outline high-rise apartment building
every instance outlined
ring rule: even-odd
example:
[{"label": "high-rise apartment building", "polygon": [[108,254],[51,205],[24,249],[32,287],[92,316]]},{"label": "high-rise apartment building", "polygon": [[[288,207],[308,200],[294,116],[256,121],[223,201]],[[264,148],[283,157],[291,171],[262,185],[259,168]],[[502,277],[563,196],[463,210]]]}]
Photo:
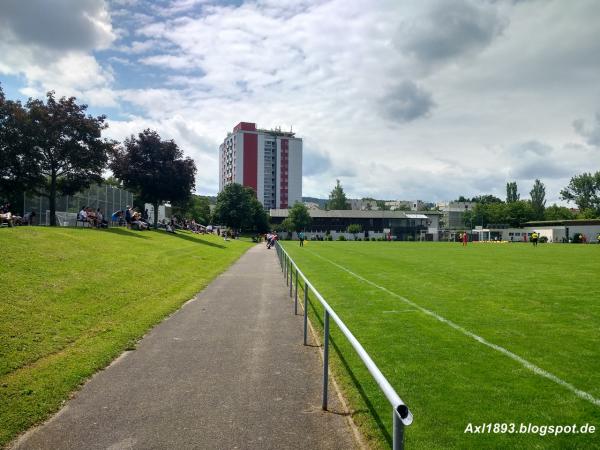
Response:
[{"label": "high-rise apartment building", "polygon": [[257,129],[254,123],[242,122],[237,125],[220,146],[219,153],[219,192],[229,183],[238,183],[254,189],[258,199],[266,209],[285,209],[292,206],[297,201],[302,201],[302,139],[295,137],[295,133],[276,130]]}]

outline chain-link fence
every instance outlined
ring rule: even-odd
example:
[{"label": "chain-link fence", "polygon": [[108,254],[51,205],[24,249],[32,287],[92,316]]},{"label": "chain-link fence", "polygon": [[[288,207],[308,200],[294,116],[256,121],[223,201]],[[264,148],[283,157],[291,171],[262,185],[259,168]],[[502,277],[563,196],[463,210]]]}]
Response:
[{"label": "chain-link fence", "polygon": [[[56,213],[57,225],[64,226],[75,226],[78,212],[84,207],[90,207],[95,211],[99,208],[103,215],[110,221],[110,217],[115,211],[123,210],[129,205],[133,205],[134,196],[131,192],[112,186],[102,184],[100,185],[93,185],[88,189],[71,196],[57,196],[56,203]],[[45,197],[29,196],[24,195],[23,200],[23,209],[24,213],[28,213],[35,212],[35,218],[32,223],[42,225],[50,225],[49,199]]]}]

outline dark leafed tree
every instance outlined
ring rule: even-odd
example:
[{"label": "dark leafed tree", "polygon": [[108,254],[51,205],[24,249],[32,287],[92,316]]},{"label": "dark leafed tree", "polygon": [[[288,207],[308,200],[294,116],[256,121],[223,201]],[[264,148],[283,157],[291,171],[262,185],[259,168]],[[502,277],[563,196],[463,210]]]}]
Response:
[{"label": "dark leafed tree", "polygon": [[107,128],[105,116],[94,117],[85,114],[88,105],[78,105],[74,97],[55,99],[54,92],[48,92],[46,103],[38,99],[31,99],[27,102],[28,118],[23,132],[36,155],[42,180],[35,192],[49,199],[50,225],[56,225],[56,195],[70,195],[102,181],[102,171],[106,168],[109,152],[116,143],[101,138],[101,131]]},{"label": "dark leafed tree", "polygon": [[376,200],[376,204],[380,211],[381,210],[389,210],[390,208],[390,206],[386,205],[385,200]]},{"label": "dark leafed tree", "polygon": [[545,208],[544,215],[544,220],[571,220],[575,218],[575,216],[572,211],[568,208],[563,206],[559,206],[555,204]]},{"label": "dark leafed tree", "polygon": [[308,209],[304,203],[296,202],[290,210],[289,213],[289,217],[293,224],[294,231],[299,232],[306,229],[310,224],[312,220],[310,215]]},{"label": "dark leafed tree", "polygon": [[533,209],[534,215],[535,220],[544,220],[544,214],[546,201],[545,196],[545,185],[538,179],[536,179],[532,189],[530,192],[531,200],[531,205]]},{"label": "dark leafed tree", "polygon": [[142,132],[125,140],[123,147],[116,148],[112,154],[110,167],[115,177],[123,183],[125,187],[137,193],[141,200],[154,206],[153,227],[157,227],[159,205],[164,202],[184,202],[189,199],[195,186],[196,165],[191,158],[184,158],[183,153],[173,140],[163,141],[156,131],[147,129]]},{"label": "dark leafed tree", "polygon": [[0,199],[12,201],[25,191],[29,191],[39,185],[43,180],[39,166],[39,155],[32,145],[25,132],[25,128],[29,119],[27,111],[20,102],[16,102],[6,99],[0,85]]},{"label": "dark leafed tree", "polygon": [[248,188],[251,192],[250,205],[251,214],[250,219],[246,224],[247,228],[258,233],[266,233],[270,228],[267,214],[265,211],[263,206],[257,198],[256,199],[255,193],[252,189]]},{"label": "dark leafed tree", "polygon": [[336,185],[331,192],[329,196],[329,200],[327,203],[327,210],[346,210],[350,209],[350,205],[345,194],[343,189],[338,178],[336,181]]},{"label": "dark leafed tree", "polygon": [[561,190],[560,195],[562,200],[573,201],[578,207],[582,211],[590,209],[600,213],[600,171],[594,174],[590,173],[585,173],[572,177],[568,186]]},{"label": "dark leafed tree", "polygon": [[518,194],[518,190],[516,181],[512,181],[514,182],[508,182],[506,186],[506,192],[507,190],[506,198],[506,202],[509,203],[515,202],[519,200],[520,199],[520,195]]},{"label": "dark leafed tree", "polygon": [[216,204],[213,213],[213,221],[218,224],[227,226],[236,230],[240,229],[246,220],[253,215],[248,192],[241,184],[233,183],[226,186],[217,196]]},{"label": "dark leafed tree", "polygon": [[237,183],[233,183],[228,185],[218,194],[214,212],[213,213],[213,221],[219,224],[223,224],[235,230],[243,229],[264,232],[268,230],[268,218],[261,203],[256,198],[255,191],[251,188],[243,186]]},{"label": "dark leafed tree", "polygon": [[482,195],[474,197],[473,197],[471,201],[474,202],[481,204],[503,203],[501,199],[490,194],[486,194],[488,195]]}]

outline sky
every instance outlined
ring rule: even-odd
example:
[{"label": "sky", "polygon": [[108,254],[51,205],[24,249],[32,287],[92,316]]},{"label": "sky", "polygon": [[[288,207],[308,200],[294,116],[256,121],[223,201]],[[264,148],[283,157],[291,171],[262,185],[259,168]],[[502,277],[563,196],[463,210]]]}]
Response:
[{"label": "sky", "polygon": [[199,194],[214,195],[218,192],[218,146],[240,121],[255,122],[261,128],[291,129],[303,138],[303,195],[326,198],[339,178],[348,197],[439,201],[490,193],[505,199],[507,181],[517,181],[521,198],[527,199],[536,177],[544,181],[548,203],[559,202],[559,193],[575,174],[600,170],[600,3],[596,0],[488,0],[362,0],[257,0],[235,1],[177,0],[1,0],[0,5],[0,82],[8,98],[43,97],[48,90],[75,97],[95,115],[107,114],[109,125],[104,136],[121,140],[144,129],[156,129],[164,139],[174,139],[186,155],[193,157],[199,170],[195,187]]}]

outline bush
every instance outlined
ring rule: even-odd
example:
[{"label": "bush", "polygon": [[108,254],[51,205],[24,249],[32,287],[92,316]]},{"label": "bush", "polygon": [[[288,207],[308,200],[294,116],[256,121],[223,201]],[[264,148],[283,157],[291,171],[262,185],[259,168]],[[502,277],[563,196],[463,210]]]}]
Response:
[{"label": "bush", "polygon": [[358,241],[362,241],[362,238],[359,237],[354,240]]},{"label": "bush", "polygon": [[376,238],[375,237],[371,237],[370,240],[371,241],[376,241]]},{"label": "bush", "polygon": [[333,240],[331,235],[330,234],[326,236],[326,240],[328,241],[332,241]]},{"label": "bush", "polygon": [[538,242],[541,243],[547,243],[548,241],[548,237],[546,236],[541,236],[540,238],[539,236]]},{"label": "bush", "polygon": [[383,237],[379,237],[378,236],[377,241],[384,241]]},{"label": "bush", "polygon": [[346,237],[343,235],[339,235],[337,238],[338,241],[346,241]]}]

